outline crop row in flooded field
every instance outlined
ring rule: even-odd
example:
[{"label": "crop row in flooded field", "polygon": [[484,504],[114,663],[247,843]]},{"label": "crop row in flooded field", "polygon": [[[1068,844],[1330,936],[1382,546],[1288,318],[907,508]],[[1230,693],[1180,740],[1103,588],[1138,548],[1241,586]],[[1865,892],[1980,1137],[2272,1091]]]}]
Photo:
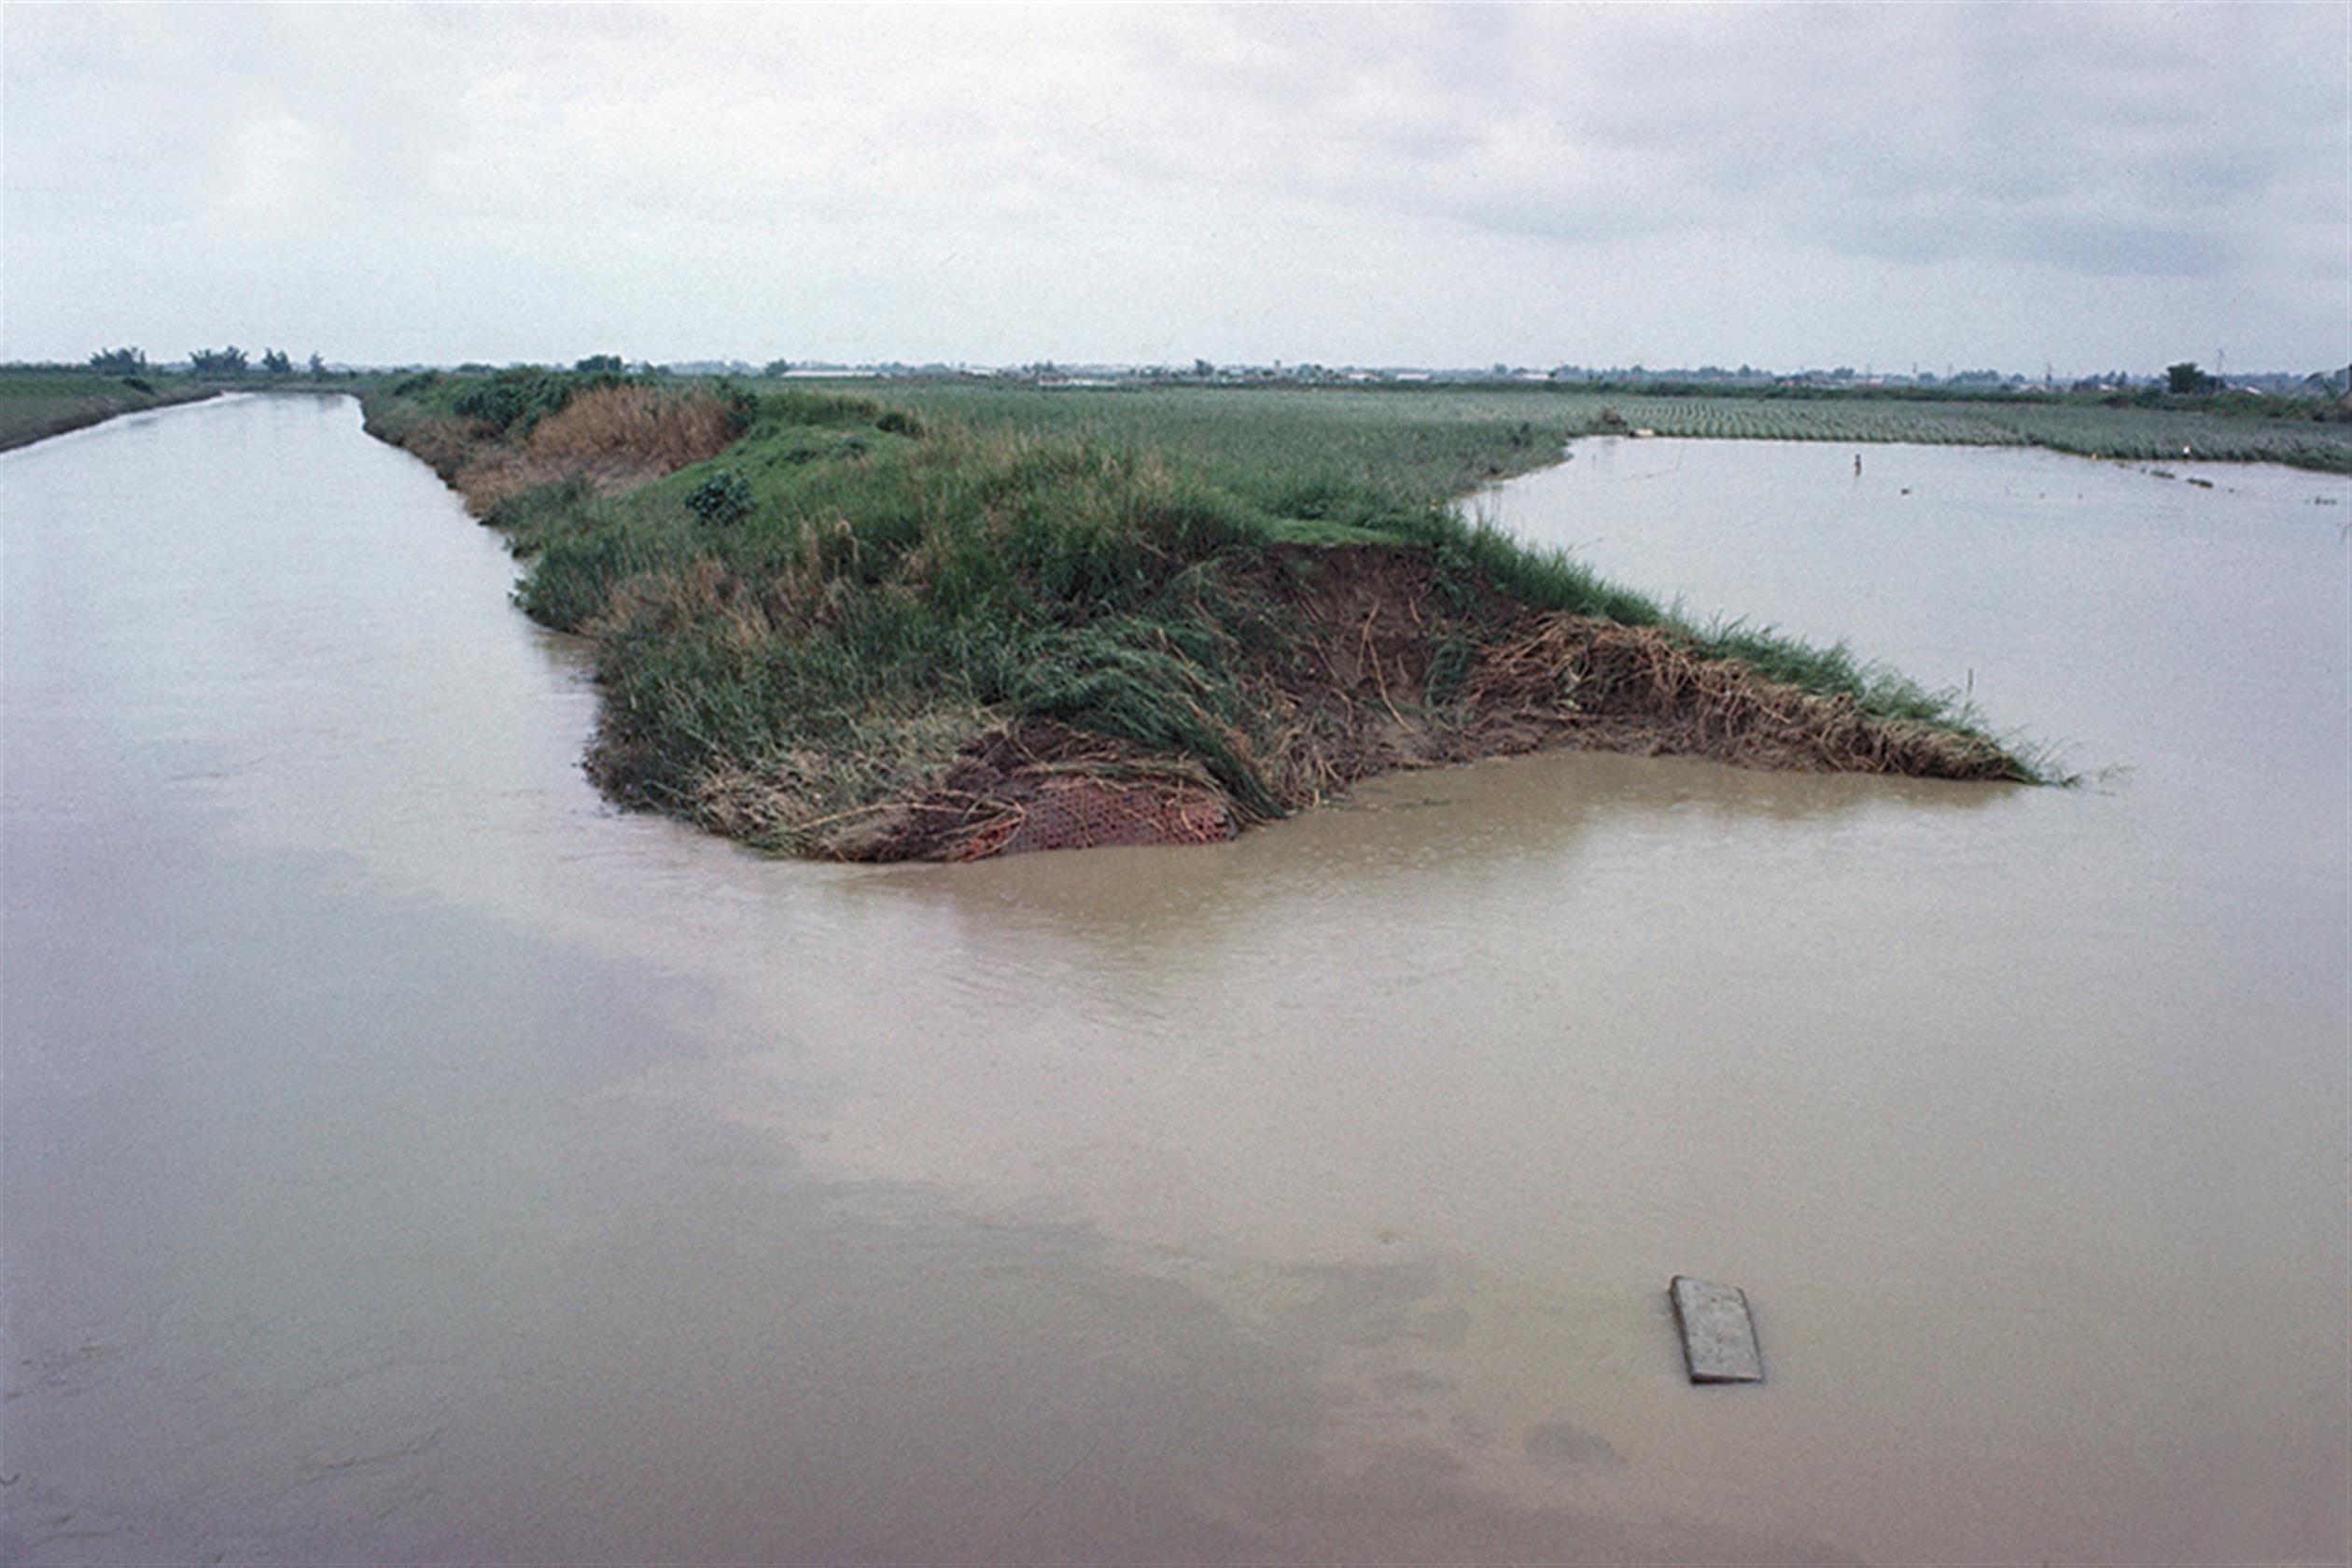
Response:
[{"label": "crop row in flooded field", "polygon": [[1658,435],[1687,438],[1990,445],[2034,445],[2079,455],[2127,460],[2188,455],[2222,461],[2268,461],[2336,471],[2352,470],[2352,427],[2303,420],[2231,417],[2192,411],[2037,402],[1947,403],[1845,399],[1811,400],[1670,396],[1610,398],[1596,394],[1566,394],[1597,429],[1646,429]]}]

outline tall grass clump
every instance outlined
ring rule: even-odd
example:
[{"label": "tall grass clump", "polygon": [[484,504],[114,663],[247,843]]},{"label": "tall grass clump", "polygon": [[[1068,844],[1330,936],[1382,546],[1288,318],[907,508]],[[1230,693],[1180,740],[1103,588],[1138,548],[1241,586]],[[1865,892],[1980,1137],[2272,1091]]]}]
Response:
[{"label": "tall grass clump", "polygon": [[[556,498],[542,491],[511,505],[537,555],[520,598],[535,619],[595,637],[609,693],[600,766],[609,784],[642,803],[693,816],[714,778],[789,780],[792,803],[770,802],[778,823],[853,807],[875,781],[873,757],[889,755],[893,778],[918,763],[934,768],[985,718],[1049,717],[1146,748],[1198,758],[1238,799],[1270,812],[1276,804],[1251,761],[1244,704],[1229,657],[1237,643],[1202,576],[1224,552],[1246,552],[1267,536],[1261,523],[1231,499],[1155,462],[1067,440],[933,430],[918,440],[881,428],[882,410],[861,411],[874,438],[865,447],[768,469],[754,507],[723,530],[697,526],[688,506],[709,486],[760,469],[756,451],[738,447],[725,470],[694,469],[622,500],[571,509],[572,522],[551,527],[539,513]],[[842,424],[850,408],[795,398],[785,420],[764,407],[753,429]],[[964,716],[965,729],[930,721],[943,711]]]},{"label": "tall grass clump", "polygon": [[557,410],[543,416],[529,432],[527,446],[533,455],[557,463],[588,464],[620,458],[669,471],[717,455],[741,433],[747,422],[744,413],[719,396],[698,389],[679,390],[639,385],[616,384],[576,390]]}]

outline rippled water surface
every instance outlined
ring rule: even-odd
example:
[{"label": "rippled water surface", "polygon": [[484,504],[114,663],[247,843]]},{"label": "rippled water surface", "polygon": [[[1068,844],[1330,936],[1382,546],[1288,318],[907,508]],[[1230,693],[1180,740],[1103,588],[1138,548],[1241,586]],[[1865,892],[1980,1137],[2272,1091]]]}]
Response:
[{"label": "rippled water surface", "polygon": [[[2027,452],[1867,450],[1697,442],[1596,442],[1495,502],[1513,527],[1581,547],[1619,578],[1877,652],[2050,740],[2094,782],[2061,791],[1752,775],[1693,763],[1561,755],[1402,777],[1232,845],[880,871],[773,863],[597,802],[576,767],[595,703],[575,652],[504,606],[512,567],[420,464],[364,438],[348,400],[249,398],[128,419],[0,457],[6,524],[0,1247],[6,1250],[0,1558],[21,1561],[2330,1561],[2347,1553],[2347,623],[2345,482],[2272,469],[2189,469],[2216,486]],[[1663,1289],[1678,1270],[1747,1287],[1771,1380],[1753,1390],[1687,1386]]]}]

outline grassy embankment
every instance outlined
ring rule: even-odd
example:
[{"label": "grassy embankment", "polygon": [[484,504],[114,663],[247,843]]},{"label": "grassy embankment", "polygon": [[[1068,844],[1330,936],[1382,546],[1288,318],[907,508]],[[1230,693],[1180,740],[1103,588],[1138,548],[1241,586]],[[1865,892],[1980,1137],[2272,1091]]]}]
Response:
[{"label": "grassy embankment", "polygon": [[217,384],[202,382],[182,374],[153,372],[127,377],[62,367],[0,367],[0,450],[6,450],[98,423],[122,413],[213,397],[222,389]]},{"label": "grassy embankment", "polygon": [[1380,770],[1555,745],[1699,753],[1757,764],[2032,780],[2034,765],[1976,730],[1965,711],[1850,657],[1740,630],[1687,627],[1649,601],[1464,521],[1445,503],[1476,483],[1551,460],[1562,429],[1520,417],[1387,404],[1320,425],[1270,425],[1248,393],[1250,440],[1210,391],[1091,434],[1048,428],[1068,408],[1041,394],[1026,405],[904,408],[852,392],[728,390],[511,374],[504,378],[413,377],[368,395],[370,428],[430,460],[529,565],[517,599],[539,622],[593,638],[606,701],[591,769],[612,794],[776,850],[846,857],[950,856],[1078,843],[1212,838],[1306,805]]}]

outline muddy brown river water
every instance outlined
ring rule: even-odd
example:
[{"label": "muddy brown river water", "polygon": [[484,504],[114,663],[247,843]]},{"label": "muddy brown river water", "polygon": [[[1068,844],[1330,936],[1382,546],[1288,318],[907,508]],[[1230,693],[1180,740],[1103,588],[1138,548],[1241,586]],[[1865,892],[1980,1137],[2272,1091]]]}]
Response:
[{"label": "muddy brown river water", "polygon": [[[2351,1551],[2352,1090],[2347,1085],[2352,552],[2343,479],[2199,467],[2215,487],[2043,454],[1938,449],[1833,447],[1603,441],[1492,503],[1522,532],[1577,545],[1617,577],[1856,644],[2066,748],[2093,783],[2064,791],[1745,774],[1702,763],[1559,755],[1401,777],[1230,845],[881,870],[775,863],[598,802],[576,765],[595,704],[575,651],[505,606],[511,564],[419,463],[365,439],[347,399],[243,399],[127,419],[0,457],[6,533],[0,1060],[0,1559],[14,1561],[2335,1561]],[[1687,1385],[1664,1287],[1680,1271],[1746,1287],[1770,1380],[1744,1390]]]}]

